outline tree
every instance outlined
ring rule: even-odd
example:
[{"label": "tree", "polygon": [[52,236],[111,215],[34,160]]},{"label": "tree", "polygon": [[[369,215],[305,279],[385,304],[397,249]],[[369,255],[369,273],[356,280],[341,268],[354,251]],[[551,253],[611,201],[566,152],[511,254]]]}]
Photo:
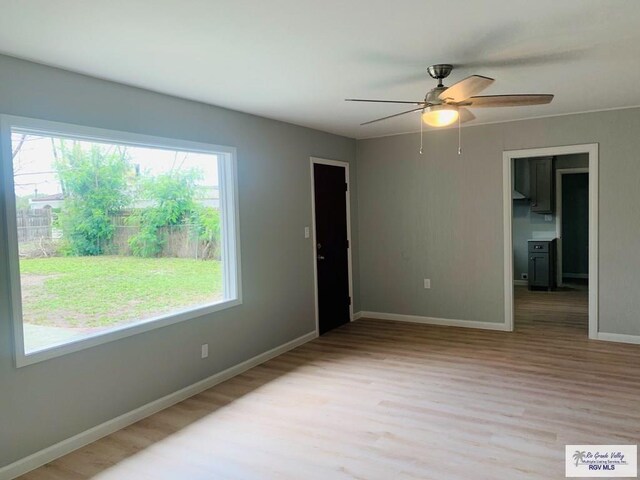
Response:
[{"label": "tree", "polygon": [[141,231],[129,239],[129,244],[134,255],[145,257],[158,256],[162,251],[165,241],[163,227],[167,227],[185,224],[198,211],[199,206],[195,200],[198,195],[199,188],[196,182],[202,178],[202,173],[197,169],[190,169],[186,170],[175,170],[142,180],[140,187],[141,198],[149,202],[151,206],[138,210],[137,214],[131,217],[131,221],[139,225]]},{"label": "tree", "polygon": [[128,155],[124,147],[103,146],[98,144],[84,145],[76,141],[72,142],[61,140],[58,146],[54,145],[55,153],[54,166],[66,195],[64,207],[60,215],[60,222],[67,245],[68,253],[74,255],[101,255],[105,246],[112,237],[115,230],[110,217],[128,204],[127,185],[127,174],[130,168]]},{"label": "tree", "polygon": [[[27,135],[25,134],[17,134],[17,139],[12,135],[12,159],[15,159],[17,155],[18,155],[24,144],[27,139]],[[17,145],[13,145],[13,143],[16,139],[17,141]]]},{"label": "tree", "polygon": [[20,196],[16,195],[16,210],[20,211],[23,210],[28,210],[30,206],[30,198],[32,198],[32,196]]},{"label": "tree", "polygon": [[221,225],[220,210],[209,207],[200,207],[198,211],[194,214],[192,221],[198,230],[199,239],[204,242],[204,249],[200,256],[203,259],[215,258],[220,259],[220,250],[219,252],[220,241]]}]

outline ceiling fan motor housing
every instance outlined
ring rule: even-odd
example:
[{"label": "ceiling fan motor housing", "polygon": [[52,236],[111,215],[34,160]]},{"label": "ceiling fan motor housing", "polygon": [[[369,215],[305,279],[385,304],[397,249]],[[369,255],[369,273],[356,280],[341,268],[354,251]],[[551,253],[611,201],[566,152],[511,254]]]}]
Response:
[{"label": "ceiling fan motor housing", "polygon": [[450,64],[436,64],[428,67],[427,70],[430,76],[435,79],[441,80],[447,77],[451,72],[454,67]]},{"label": "ceiling fan motor housing", "polygon": [[428,91],[425,97],[425,101],[429,104],[441,104],[443,103],[441,99],[439,99],[439,95],[449,87],[442,86],[438,86]]}]

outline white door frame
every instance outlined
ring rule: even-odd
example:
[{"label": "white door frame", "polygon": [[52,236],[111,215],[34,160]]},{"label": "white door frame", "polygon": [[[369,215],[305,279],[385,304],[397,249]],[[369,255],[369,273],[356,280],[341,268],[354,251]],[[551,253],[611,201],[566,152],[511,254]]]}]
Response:
[{"label": "white door frame", "polygon": [[519,158],[587,153],[589,157],[589,318],[589,338],[594,339],[598,338],[598,292],[599,288],[598,267],[598,194],[599,184],[598,180],[599,150],[598,143],[503,151],[503,215],[504,237],[504,299],[505,315],[504,324],[506,330],[513,331],[514,325],[513,249],[512,216],[512,178],[513,160]]},{"label": "white door frame", "polygon": [[311,198],[312,220],[312,251],[314,278],[315,315],[316,325],[316,336],[319,336],[319,312],[318,289],[317,255],[316,248],[317,243],[316,236],[315,197],[314,165],[318,164],[328,165],[340,167],[345,169],[345,182],[347,183],[346,196],[346,209],[347,229],[348,251],[348,272],[349,294],[351,300],[349,309],[350,321],[354,321],[353,306],[352,252],[351,231],[350,196],[351,189],[349,175],[349,163],[344,161],[333,160],[314,157],[310,157]]},{"label": "white door frame", "polygon": [[588,173],[590,168],[584,167],[582,168],[577,168],[557,169],[555,177],[556,191],[556,224],[557,250],[557,282],[558,286],[562,286],[563,272],[562,241],[562,175],[573,174]]}]

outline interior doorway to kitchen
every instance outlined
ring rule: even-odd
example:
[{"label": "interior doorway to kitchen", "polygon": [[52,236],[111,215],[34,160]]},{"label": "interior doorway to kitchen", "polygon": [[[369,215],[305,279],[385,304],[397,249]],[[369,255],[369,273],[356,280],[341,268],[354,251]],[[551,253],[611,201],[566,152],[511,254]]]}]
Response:
[{"label": "interior doorway to kitchen", "polygon": [[505,322],[507,329],[523,332],[543,329],[550,334],[583,336],[593,338],[598,336],[597,319],[597,145],[574,146],[511,151],[504,153],[505,193]]}]

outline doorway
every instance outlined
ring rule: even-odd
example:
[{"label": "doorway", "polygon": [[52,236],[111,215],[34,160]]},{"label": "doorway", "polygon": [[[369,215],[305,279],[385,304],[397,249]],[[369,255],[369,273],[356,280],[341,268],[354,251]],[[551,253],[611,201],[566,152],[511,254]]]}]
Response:
[{"label": "doorway", "polygon": [[351,270],[349,165],[345,162],[311,157],[311,164],[313,229],[313,242],[317,333],[321,335],[352,320],[352,285]]},{"label": "doorway", "polygon": [[567,283],[571,284],[584,285],[588,284],[588,237],[589,181],[588,168],[568,168],[556,170],[556,229],[558,241],[558,254],[557,283],[561,286]]},{"label": "doorway", "polygon": [[[529,293],[541,287],[554,293],[558,285],[562,286],[558,256],[562,247],[557,244],[563,233],[558,234],[562,224],[557,222],[556,202],[555,176],[559,169],[554,162],[556,158],[575,156],[585,156],[588,181],[588,226],[588,293],[583,292],[585,299],[583,317],[586,321],[589,338],[599,338],[597,313],[598,285],[598,248],[597,244],[598,218],[598,144],[593,144],[578,145],[509,151],[503,152],[504,250],[504,267],[505,329],[510,331],[514,330],[514,300],[516,292],[528,302],[527,318],[537,320],[540,328],[553,328],[553,321],[548,322],[538,314],[551,305],[547,313],[552,312],[555,307],[546,301],[553,297],[534,297]],[[539,179],[533,180],[537,190],[532,190],[529,195],[548,195],[551,203],[542,202],[522,196],[516,197],[516,185],[519,181],[517,166],[525,158],[534,164],[528,170],[531,176],[546,174],[549,164],[553,173],[547,185]],[[517,209],[523,209],[526,204],[526,215],[535,216],[533,221],[539,223],[537,229],[544,232],[531,231],[526,237],[520,238],[514,231],[514,225],[517,221]],[[524,251],[524,260],[528,262],[521,273],[518,269],[514,243]],[[527,276],[533,265],[535,276],[544,274],[546,284],[538,283],[539,277],[532,285]],[[552,273],[547,274],[547,269],[538,267],[543,254]],[[564,291],[560,288],[558,297],[562,297]],[[518,207],[517,202],[526,202]],[[568,298],[569,303],[573,303],[573,298]],[[536,261],[530,262],[533,256]]]}]

